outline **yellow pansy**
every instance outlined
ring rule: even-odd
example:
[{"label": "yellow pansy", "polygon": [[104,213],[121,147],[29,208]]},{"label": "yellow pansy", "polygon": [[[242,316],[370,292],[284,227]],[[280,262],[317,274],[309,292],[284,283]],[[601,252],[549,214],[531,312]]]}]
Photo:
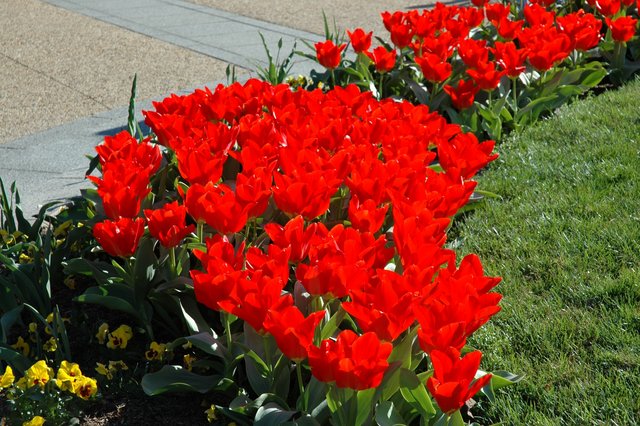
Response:
[{"label": "yellow pansy", "polygon": [[24,339],[20,336],[15,344],[10,346],[14,349],[21,352],[23,356],[29,356],[30,351],[30,347],[28,343],[24,341]]},{"label": "yellow pansy", "polygon": [[99,374],[105,376],[108,380],[112,380],[113,378],[113,372],[115,371],[115,367],[113,370],[105,365],[101,363],[96,363],[97,367],[96,365],[95,371]]},{"label": "yellow pansy", "polygon": [[69,288],[73,290],[77,289],[76,288],[76,283],[75,278],[74,278],[70,276],[64,278],[63,283]]},{"label": "yellow pansy", "polygon": [[4,374],[0,377],[0,389],[8,388],[14,383],[15,377],[13,373],[12,369],[10,366],[6,366]]},{"label": "yellow pansy", "polygon": [[50,352],[55,352],[57,349],[57,340],[53,337],[52,336],[49,340],[44,343],[43,348],[45,351]]},{"label": "yellow pansy", "polygon": [[35,416],[29,421],[23,423],[22,426],[41,426],[45,423],[45,419],[43,417],[39,416]]},{"label": "yellow pansy", "polygon": [[124,370],[128,370],[128,366],[122,360],[119,360],[115,361],[109,361],[109,368],[112,369],[117,370],[115,369]]},{"label": "yellow pansy", "polygon": [[40,360],[31,366],[25,373],[24,378],[26,381],[25,386],[28,388],[35,386],[42,388],[49,382],[53,375],[53,370],[48,366],[44,360]]},{"label": "yellow pansy", "polygon": [[192,370],[192,365],[196,358],[195,356],[189,354],[185,354],[183,357],[183,362],[187,370],[190,371]]},{"label": "yellow pansy", "polygon": [[157,342],[153,341],[150,345],[150,349],[145,352],[145,358],[148,360],[161,360],[165,351],[167,345],[163,344],[158,344]]},{"label": "yellow pansy", "polygon": [[96,394],[97,390],[97,382],[95,379],[83,376],[82,376],[73,381],[73,387],[72,392],[79,397],[85,400]]},{"label": "yellow pansy", "polygon": [[30,322],[28,326],[30,334],[31,333],[36,333],[37,329],[37,323],[33,322]]},{"label": "yellow pansy", "polygon": [[73,386],[75,381],[80,377],[82,377],[82,373],[78,364],[65,361],[62,361],[57,373],[56,382],[59,388],[64,391],[73,391]]},{"label": "yellow pansy", "polygon": [[219,418],[217,417],[216,413],[216,409],[215,405],[212,404],[209,409],[205,411],[205,413],[207,416],[207,420],[210,424],[211,423]]},{"label": "yellow pansy", "polygon": [[110,349],[117,349],[115,348],[125,349],[129,341],[133,336],[132,328],[127,325],[122,325],[108,335],[108,339],[107,346]]},{"label": "yellow pansy", "polygon": [[109,332],[109,325],[106,323],[102,323],[99,327],[96,337],[98,340],[99,344],[104,344]]},{"label": "yellow pansy", "polygon": [[[50,313],[46,318],[46,322],[50,324],[52,324],[54,318],[54,314],[52,313]],[[45,328],[45,333],[51,335],[52,333],[51,327],[47,326]]]}]

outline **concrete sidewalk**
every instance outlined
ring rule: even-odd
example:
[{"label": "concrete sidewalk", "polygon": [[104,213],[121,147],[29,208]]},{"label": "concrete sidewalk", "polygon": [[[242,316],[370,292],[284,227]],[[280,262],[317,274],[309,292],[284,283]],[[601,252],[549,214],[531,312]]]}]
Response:
[{"label": "concrete sidewalk", "polygon": [[[232,3],[215,0],[16,0],[0,2],[0,56],[4,58],[0,63],[0,176],[7,187],[15,180],[20,191],[23,210],[29,215],[35,214],[42,203],[77,195],[82,187],[91,187],[83,177],[88,164],[85,155],[93,155],[95,146],[107,135],[115,134],[125,127],[130,86],[134,73],[138,73],[138,99],[148,99],[139,103],[137,119],[141,120],[140,110],[152,107],[149,99],[160,100],[172,93],[190,93],[194,88],[225,81],[225,68],[230,64],[236,66],[241,79],[249,78],[251,70],[266,64],[266,54],[259,34],[263,35],[271,51],[275,53],[278,40],[283,39],[283,54],[288,53],[298,39],[312,43],[324,39],[311,24],[317,18],[311,13],[299,14],[305,25],[292,25],[280,7],[293,7],[293,0],[284,0],[275,8],[276,1],[260,2],[242,0]],[[358,0],[349,4],[336,3],[335,10],[344,9],[342,16],[365,19],[359,26],[373,28],[380,23],[378,12],[388,2],[377,0],[369,11],[369,0]],[[307,74],[315,64],[299,57],[291,73]],[[321,0],[308,10],[314,11],[335,0]],[[407,0],[392,0],[389,6],[396,8]],[[363,15],[353,15],[354,8],[369,12]],[[301,42],[297,49],[306,50]]]},{"label": "concrete sidewalk", "polygon": [[[177,0],[45,0],[17,0],[13,2],[0,2],[0,55],[4,58],[0,63],[0,175],[7,188],[14,180],[20,192],[22,209],[29,215],[37,213],[39,206],[49,201],[78,195],[81,188],[92,186],[83,178],[88,162],[85,155],[93,155],[93,149],[107,135],[116,133],[126,126],[128,100],[133,73],[138,73],[138,99],[148,99],[139,103],[137,118],[143,120],[139,110],[151,108],[151,99],[160,100],[171,93],[190,93],[194,88],[226,81],[225,70],[228,64],[236,65],[241,79],[249,78],[249,70],[265,64],[266,56],[259,33],[263,34],[273,52],[279,39],[283,39],[284,48],[291,49],[295,39],[320,40],[316,35]],[[312,63],[299,61],[295,72],[307,72]]]}]

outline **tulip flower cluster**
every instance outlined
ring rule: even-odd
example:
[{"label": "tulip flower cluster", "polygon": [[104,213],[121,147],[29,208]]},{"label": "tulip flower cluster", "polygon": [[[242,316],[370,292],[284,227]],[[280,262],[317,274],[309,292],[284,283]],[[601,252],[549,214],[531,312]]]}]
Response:
[{"label": "tulip flower cluster", "polygon": [[[550,97],[557,88],[543,76],[564,66],[575,71],[583,69],[588,60],[593,62],[593,68],[587,67],[580,78],[596,85],[606,74],[600,63],[593,59],[608,61],[610,69],[623,74],[627,44],[637,33],[636,2],[629,0],[586,1],[584,9],[573,11],[552,1],[529,1],[520,9],[513,3],[491,3],[481,0],[474,0],[470,6],[444,5],[438,2],[432,9],[389,12],[382,13],[382,20],[390,35],[390,42],[372,49],[372,33],[359,28],[347,32],[350,44],[357,55],[355,62],[342,56],[347,44],[336,45],[332,39],[316,44],[316,60],[331,71],[332,83],[339,85],[357,82],[363,87],[376,86],[379,96],[396,96],[415,100],[447,113],[450,119],[469,126],[478,134],[485,130],[490,137],[497,139],[501,133],[494,128],[502,126],[493,122],[501,119],[510,129],[522,125],[523,121],[536,119],[518,115],[518,111],[538,97]],[[469,111],[475,104],[491,109],[474,119]],[[479,119],[488,121],[485,129],[475,128],[473,123]],[[563,80],[563,84],[581,84],[575,76]],[[557,107],[558,99],[549,100],[549,109]],[[495,101],[510,92],[507,103]],[[573,91],[579,93],[587,89],[580,87]],[[501,111],[504,107],[509,108],[508,115]],[[340,65],[349,72],[341,72]],[[524,115],[531,113],[525,109]]]},{"label": "tulip flower cluster", "polygon": [[[500,280],[485,276],[478,258],[470,254],[458,266],[455,254],[444,246],[451,218],[468,201],[476,185],[472,177],[495,158],[493,141],[483,142],[425,107],[389,100],[381,101],[353,86],[328,91],[293,91],[290,87],[251,80],[244,84],[223,85],[154,103],[155,111],[145,111],[146,120],[179,175],[177,190],[155,195],[156,199],[175,198],[172,202],[144,212],[150,235],[165,247],[176,245],[197,228],[197,238],[207,246],[192,252],[202,265],[189,270],[197,300],[208,308],[237,316],[262,336],[272,335],[282,354],[299,365],[307,360],[314,377],[337,387],[361,390],[379,387],[389,366],[388,359],[395,344],[414,329],[420,348],[433,359],[435,374],[428,387],[446,414],[457,410],[490,379],[490,374],[475,382],[480,352],[460,357],[467,338],[499,310],[500,294],[489,292]],[[103,176],[95,179],[107,219],[93,227],[97,241],[113,256],[132,256],[146,225],[140,211],[140,200],[149,194],[149,177],[160,168],[160,149],[148,139],[139,142],[123,132],[98,147]],[[353,329],[338,323],[328,338],[318,340],[318,332],[339,312],[354,319]]]}]

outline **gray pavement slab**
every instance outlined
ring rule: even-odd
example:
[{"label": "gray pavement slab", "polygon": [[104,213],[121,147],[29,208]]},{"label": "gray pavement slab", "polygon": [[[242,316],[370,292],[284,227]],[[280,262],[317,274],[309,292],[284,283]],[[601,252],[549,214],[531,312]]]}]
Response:
[{"label": "gray pavement slab", "polygon": [[[267,56],[259,35],[263,35],[274,57],[278,40],[284,40],[281,55],[287,55],[297,39],[299,49],[303,47],[301,39],[312,43],[325,38],[306,31],[291,28],[180,0],[41,0],[46,3],[162,41],[212,57],[237,66],[242,80],[249,76],[247,70],[266,65]],[[44,203],[78,195],[81,189],[93,186],[83,177],[89,163],[86,156],[95,154],[94,147],[102,141],[105,135],[112,135],[126,128],[127,106],[119,108],[95,112],[90,116],[31,135],[0,144],[0,176],[8,187],[14,180],[21,195],[23,211],[28,215],[34,215]],[[316,64],[298,57],[291,74],[307,74]],[[73,72],[63,64],[54,64],[60,76],[61,85],[65,84],[65,73]],[[137,119],[142,120],[140,109],[151,109],[151,100],[137,104]],[[147,58],[153,63],[164,58]],[[43,42],[43,53],[49,47]],[[37,60],[30,64],[35,69]],[[177,93],[190,93],[190,89]],[[208,85],[213,88],[217,83]]]},{"label": "gray pavement slab", "polygon": [[[285,41],[296,39],[312,42],[320,41],[324,38],[313,33],[284,26],[180,0],[43,0],[49,3],[133,31],[192,50],[249,70],[267,64],[267,57],[259,35],[263,34],[271,52],[276,51],[277,41],[281,38]],[[300,57],[296,59],[292,74],[307,74],[313,66],[312,62]]]}]

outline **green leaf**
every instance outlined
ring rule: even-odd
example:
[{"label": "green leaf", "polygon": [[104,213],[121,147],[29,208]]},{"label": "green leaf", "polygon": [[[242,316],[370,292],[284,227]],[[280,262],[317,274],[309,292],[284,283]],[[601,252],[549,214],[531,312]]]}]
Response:
[{"label": "green leaf", "polygon": [[216,374],[208,376],[204,376],[193,373],[185,369],[181,366],[173,365],[167,365],[162,367],[160,371],[153,373],[149,373],[143,376],[141,383],[143,390],[146,394],[151,396],[161,394],[167,392],[191,391],[204,394],[213,390],[224,390],[234,383],[232,381]]},{"label": "green leaf", "polygon": [[136,87],[137,83],[137,72],[134,76],[132,84],[130,98],[129,102],[128,117],[127,124],[128,122],[128,130],[130,134],[135,137],[136,133],[135,108]]},{"label": "green leaf", "polygon": [[315,412],[318,407],[326,407],[326,396],[328,387],[326,383],[318,381],[315,377],[312,376],[307,385],[305,391],[305,397],[308,403],[307,406],[309,411]]},{"label": "green leaf", "polygon": [[112,282],[112,277],[116,276],[116,271],[114,267],[108,263],[97,261],[92,261],[82,258],[75,258],[63,263],[64,268],[63,270],[66,275],[81,275],[93,277],[99,285],[106,284]]},{"label": "green leaf", "polygon": [[152,281],[158,268],[158,261],[154,252],[154,241],[148,238],[142,239],[136,252],[136,256],[133,271],[134,281],[133,283],[136,300],[143,300],[146,298],[151,286]]},{"label": "green leaf", "polygon": [[400,382],[401,384],[400,391],[404,399],[411,405],[419,411],[424,418],[430,418],[437,413],[427,392],[425,385],[421,382],[413,371],[406,369],[400,369]]},{"label": "green leaf", "polygon": [[0,360],[10,364],[17,370],[22,374],[29,368],[32,364],[31,360],[12,348],[0,345]]},{"label": "green leaf", "polygon": [[374,399],[376,392],[376,388],[370,388],[372,389],[361,390],[356,393],[357,408],[356,425],[362,425],[370,423],[370,418],[372,414],[374,405]]},{"label": "green leaf", "polygon": [[[499,370],[492,373],[491,381],[481,389],[482,393],[486,395],[490,402],[495,403],[495,391],[501,388],[515,384],[522,380],[525,376],[514,374],[503,370]],[[476,379],[488,373],[479,369],[476,375]]]},{"label": "green leaf", "polygon": [[320,337],[322,341],[332,336],[338,328],[338,327],[345,317],[346,315],[346,310],[345,312],[341,305],[340,307],[324,326],[322,327]]},{"label": "green leaf", "polygon": [[389,401],[384,401],[377,405],[376,410],[375,419],[376,423],[380,426],[387,426],[406,425],[406,422],[398,412],[394,406],[393,402]]},{"label": "green leaf", "polygon": [[121,311],[131,315],[141,321],[143,312],[141,312],[134,306],[133,293],[130,288],[122,284],[113,284],[109,286],[95,287],[88,288],[83,295],[78,296],[73,300],[85,303],[91,303],[100,305],[110,309]]},{"label": "green leaf", "polygon": [[0,339],[0,343],[6,344],[9,333],[12,326],[17,322],[24,307],[23,305],[20,305],[3,314],[0,318],[0,332],[1,330]]},{"label": "green leaf", "polygon": [[212,331],[212,330],[202,315],[199,309],[199,306],[195,298],[191,297],[182,297],[174,296],[180,308],[184,322],[187,326],[191,334],[204,333]]},{"label": "green leaf", "polygon": [[272,401],[258,408],[254,421],[254,425],[259,426],[279,426],[286,422],[298,412],[296,411],[289,411],[284,409]]},{"label": "green leaf", "polygon": [[451,426],[465,426],[466,424],[463,419],[460,410],[458,410],[449,416],[448,425]]},{"label": "green leaf", "polygon": [[321,426],[322,422],[321,424],[314,416],[307,414],[305,414],[305,415],[294,420],[287,422],[281,424],[284,426]]}]

